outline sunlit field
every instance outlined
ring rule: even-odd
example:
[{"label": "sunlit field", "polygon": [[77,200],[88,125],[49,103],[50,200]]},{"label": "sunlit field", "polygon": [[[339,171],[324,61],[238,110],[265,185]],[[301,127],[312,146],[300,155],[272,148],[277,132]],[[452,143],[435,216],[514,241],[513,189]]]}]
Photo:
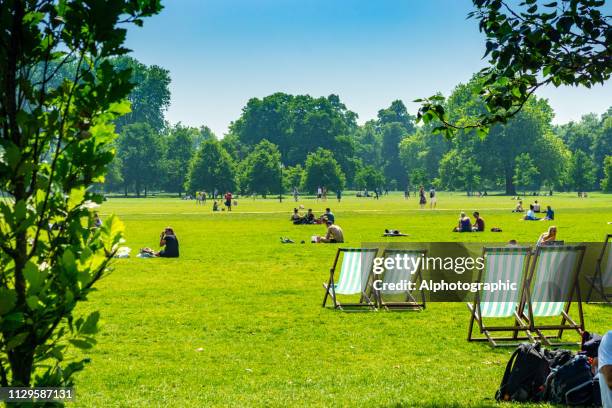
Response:
[{"label": "sunlit field", "polygon": [[[607,233],[612,233],[612,196],[594,193],[584,200],[573,194],[558,194],[552,197],[524,197],[526,207],[535,198],[544,206],[551,205],[557,214],[554,222],[519,222],[520,214],[510,213],[516,202],[505,196],[470,197],[460,194],[439,193],[437,210],[419,209],[418,199],[395,193],[377,200],[346,195],[340,203],[333,197],[324,202],[305,197],[295,204],[292,197],[262,199],[240,198],[233,212],[211,212],[211,201],[202,206],[176,198],[111,198],[99,209],[103,219],[114,212],[125,222],[127,244],[132,250],[132,258],[116,260],[113,272],[99,283],[89,302],[79,305],[79,312],[100,310],[102,315],[98,345],[86,353],[92,362],[76,379],[77,406],[480,406],[495,405],[494,396],[512,348],[492,349],[487,344],[466,342],[469,314],[464,303],[430,303],[423,312],[392,312],[346,313],[322,308],[323,282],[327,279],[337,246],[309,243],[311,235],[325,234],[323,225],[294,226],[288,221],[293,208],[301,204],[319,214],[329,205],[348,240],[343,247],[359,247],[362,242],[441,241],[505,242],[511,239],[533,244],[550,225],[558,226],[558,239],[567,241],[602,241]],[[172,226],[180,240],[180,259],[136,259],[139,247],[156,247],[163,227]],[[602,332],[612,327],[612,308],[601,305],[585,305],[586,330]],[[488,232],[465,234],[451,232],[461,211],[480,211]],[[398,229],[410,236],[399,238],[381,238],[385,228]],[[280,237],[290,237],[296,244],[280,244]],[[567,340],[577,340],[576,333],[567,333]],[[489,232],[491,227],[500,227],[502,232]]]}]

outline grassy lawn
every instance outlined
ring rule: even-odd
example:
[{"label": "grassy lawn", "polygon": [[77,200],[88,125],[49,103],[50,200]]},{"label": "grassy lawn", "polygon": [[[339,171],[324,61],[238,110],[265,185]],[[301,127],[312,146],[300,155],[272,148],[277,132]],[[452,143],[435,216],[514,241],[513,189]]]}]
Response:
[{"label": "grassy lawn", "polygon": [[[113,273],[101,281],[81,311],[101,310],[102,316],[98,345],[87,354],[93,362],[77,378],[77,406],[473,406],[494,405],[494,395],[512,349],[493,350],[485,344],[466,342],[469,313],[463,303],[431,303],[423,313],[344,313],[321,308],[323,287],[337,247],[298,243],[324,231],[323,225],[294,226],[288,221],[294,201],[240,199],[234,212],[211,213],[211,205],[202,206],[175,198],[111,199],[106,202],[100,210],[103,217],[116,212],[126,224],[126,238],[135,256],[139,247],[157,245],[159,234],[167,224],[174,228],[180,240],[181,259],[118,259]],[[299,202],[319,215],[326,206],[331,206],[350,246],[383,240],[380,236],[385,228],[397,228],[410,235],[395,241],[475,241],[504,242],[510,239],[533,243],[551,223],[518,221],[520,215],[509,212],[516,202],[504,197],[469,198],[462,195],[441,193],[436,211],[418,209],[417,199],[394,194],[377,200],[347,197],[340,203],[331,199],[327,203],[306,199]],[[601,241],[612,229],[612,196],[592,194],[587,200],[563,194],[538,198],[544,206],[554,206],[559,239],[567,241]],[[480,210],[488,230],[495,225],[503,229],[502,233],[460,234],[451,232],[461,210]],[[586,328],[600,333],[612,327],[612,308],[588,304],[585,308]],[[280,236],[292,237],[298,244],[281,245]]]}]

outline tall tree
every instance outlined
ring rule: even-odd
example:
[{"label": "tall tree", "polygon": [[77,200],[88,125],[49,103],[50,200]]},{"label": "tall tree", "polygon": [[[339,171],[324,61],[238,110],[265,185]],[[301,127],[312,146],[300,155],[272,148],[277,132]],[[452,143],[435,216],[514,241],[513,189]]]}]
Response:
[{"label": "tall tree", "polygon": [[360,189],[367,189],[371,191],[375,189],[382,188],[385,184],[385,180],[384,176],[381,171],[369,165],[367,165],[360,168],[357,172],[355,176],[355,186]]},{"label": "tall tree", "polygon": [[[230,134],[235,135],[241,143],[251,147],[265,139],[278,146],[285,164],[292,166],[303,163],[307,155],[322,146],[330,150],[340,157],[340,150],[352,149],[351,142],[342,137],[351,135],[356,128],[356,114],[348,110],[335,94],[325,97],[314,98],[308,95],[290,95],[282,93],[275,93],[262,99],[252,98],[243,109],[241,117],[230,125]],[[350,163],[341,163],[346,171],[350,171]]]},{"label": "tall tree", "polygon": [[260,194],[264,196],[273,192],[278,192],[281,188],[281,160],[280,153],[275,145],[264,139],[255,146],[254,149],[241,164],[240,186],[242,191],[253,194]]},{"label": "tall tree", "polygon": [[514,179],[514,183],[519,187],[523,187],[523,192],[526,196],[526,189],[533,186],[536,181],[536,177],[540,174],[532,159],[529,153],[522,153],[516,157],[515,162]]},{"label": "tall tree", "polygon": [[399,123],[404,129],[405,133],[411,134],[415,132],[416,128],[414,123],[415,117],[409,114],[404,103],[400,100],[394,100],[388,108],[379,110],[377,115],[378,121],[378,125],[381,126],[392,123]]},{"label": "tall tree", "polygon": [[595,175],[596,170],[594,165],[586,153],[581,150],[578,150],[573,153],[570,165],[570,179],[575,190],[579,192],[590,191],[593,187],[596,180]]},{"label": "tall tree", "polygon": [[139,198],[142,191],[144,191],[145,197],[150,188],[158,186],[161,174],[161,170],[163,155],[163,147],[161,137],[152,127],[145,123],[135,123],[124,127],[118,141],[118,156],[121,161],[121,169],[124,186],[124,193],[127,196],[129,190],[133,189]]},{"label": "tall tree", "polygon": [[604,160],[604,176],[600,183],[601,183],[601,190],[607,193],[612,193],[612,156],[606,156]]},{"label": "tall tree", "polygon": [[223,148],[219,142],[210,140],[203,143],[191,162],[186,183],[186,191],[193,192],[200,190],[204,190],[211,193],[217,190],[220,194],[224,191],[234,191],[236,187],[235,166],[231,157]]},{"label": "tall tree", "polygon": [[394,180],[397,185],[402,186],[406,185],[407,177],[399,157],[399,144],[406,135],[406,131],[400,122],[392,122],[382,126],[382,156],[385,162],[384,167],[384,174],[387,180],[390,181]]},{"label": "tall tree", "polygon": [[319,148],[314,152],[309,154],[306,160],[302,185],[307,191],[314,192],[320,186],[334,191],[343,190],[345,183],[345,177],[338,163],[334,158],[332,152],[323,148]]},{"label": "tall tree", "polygon": [[[41,387],[67,387],[73,384],[73,374],[84,368],[86,360],[70,355],[67,345],[85,349],[94,346],[99,312],[80,317],[75,312],[76,305],[85,300],[97,281],[106,274],[110,262],[122,240],[122,226],[115,217],[109,217],[100,228],[91,228],[91,207],[103,199],[90,188],[95,183],[103,182],[106,169],[113,157],[114,130],[112,121],[127,110],[127,103],[121,102],[130,93],[129,72],[114,69],[108,59],[129,52],[123,45],[127,23],[142,25],[142,18],[157,13],[161,7],[158,0],[58,1],[22,1],[0,0],[0,174],[0,189],[6,197],[0,204],[0,386]],[[59,69],[70,61],[75,65],[69,78]]]},{"label": "tall tree", "polygon": [[163,174],[161,178],[163,182],[162,188],[166,191],[181,194],[184,190],[184,186],[187,175],[185,169],[189,164],[195,152],[195,145],[194,141],[201,135],[200,130],[183,126],[180,123],[169,129],[168,134],[164,141],[165,145],[162,166]]},{"label": "tall tree", "polygon": [[132,57],[122,56],[113,60],[113,65],[118,69],[122,70],[129,69],[132,74],[130,80],[135,86],[130,94],[128,98],[131,104],[131,112],[123,116],[117,120],[117,128],[120,132],[125,125],[136,123],[146,123],[159,133],[165,125],[164,114],[170,104],[170,93],[169,86],[171,81],[169,71],[161,67],[155,65],[147,66],[141,63]]}]

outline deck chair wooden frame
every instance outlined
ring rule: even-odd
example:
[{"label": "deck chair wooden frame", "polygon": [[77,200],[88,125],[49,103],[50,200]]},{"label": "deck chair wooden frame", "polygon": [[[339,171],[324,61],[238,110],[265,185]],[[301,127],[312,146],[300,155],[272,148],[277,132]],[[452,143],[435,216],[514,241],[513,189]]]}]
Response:
[{"label": "deck chair wooden frame", "polygon": [[[503,294],[504,298],[509,301],[486,301],[489,296],[476,292],[473,303],[468,303],[467,306],[471,313],[468,333],[468,341],[487,341],[493,347],[515,345],[524,340],[534,341],[533,335],[529,332],[527,322],[519,311],[527,278],[532,251],[530,247],[484,247],[482,255],[486,260],[485,269],[479,270],[477,282],[488,282],[494,279],[507,279],[519,283],[519,292],[514,295]],[[514,318],[514,324],[507,326],[489,326],[484,322],[495,318]],[[489,265],[495,255],[500,259],[495,265],[499,268],[491,272]],[[495,336],[495,332],[512,332],[512,336]],[[473,329],[476,322],[480,333],[483,337],[476,337]],[[506,299],[511,295],[513,299]],[[523,336],[518,334],[524,332]]]},{"label": "deck chair wooden frame", "polygon": [[[593,291],[598,293],[603,303],[612,304],[612,293],[606,291],[612,288],[612,286],[607,282],[612,282],[612,234],[607,234],[602,249],[596,262],[595,271],[594,275],[585,277],[590,286],[586,301],[587,303],[591,303]],[[605,266],[602,264],[607,253],[608,257]]]},{"label": "deck chair wooden frame", "polygon": [[[520,309],[528,323],[529,331],[536,334],[540,341],[547,346],[564,345],[575,345],[575,342],[561,342],[563,331],[568,330],[574,330],[581,336],[584,330],[584,320],[579,282],[579,276],[586,249],[585,245],[564,245],[562,246],[538,246],[535,251],[525,287],[522,304]],[[539,301],[538,298],[543,290],[539,284],[540,279],[548,279],[552,282],[559,282],[567,285],[565,299],[557,301]],[[561,324],[555,324],[541,325],[536,322],[536,318],[561,316]],[[574,253],[574,259],[570,258],[563,264],[556,264],[557,260],[551,257],[554,252],[561,253]],[[578,324],[569,314],[571,306],[574,301],[578,304]],[[548,274],[543,278],[540,266],[542,258],[548,264],[548,270],[543,271],[546,273],[551,270],[555,270],[553,275]],[[556,335],[547,335],[543,331],[557,331]],[[547,312],[541,313],[547,308]]]},{"label": "deck chair wooden frame", "polygon": [[[322,307],[326,307],[327,302],[330,297],[332,301],[334,309],[347,311],[364,310],[376,310],[376,304],[367,293],[367,290],[372,272],[373,260],[379,249],[365,248],[339,248],[334,259],[333,266],[331,267],[328,282],[323,284],[325,291]],[[355,294],[360,294],[360,299],[358,303],[341,303],[338,298],[337,287],[339,283],[336,283],[336,271],[340,258],[340,254],[344,254],[340,271],[339,282],[343,282],[346,277],[342,274],[349,273],[357,273],[359,277],[358,288],[349,293],[341,293],[346,295]],[[353,269],[360,269],[348,271],[344,268],[350,268],[351,265],[345,267],[347,254],[352,258],[349,260],[354,262],[359,258],[359,265]],[[366,270],[362,268],[363,254],[366,254],[365,261],[369,263]]]},{"label": "deck chair wooden frame", "polygon": [[[413,294],[413,291],[405,291],[405,299],[402,301],[386,301],[384,291],[380,290],[374,290],[377,302],[379,308],[383,308],[389,311],[420,311],[425,309],[426,305],[425,293],[424,290],[415,290],[420,293],[420,301],[417,300]],[[422,264],[420,264],[415,272],[399,270],[391,271],[386,270],[378,277],[375,275],[374,279],[378,279],[384,283],[388,283],[390,277],[394,282],[405,279],[411,282],[417,283],[423,281],[422,272]],[[391,249],[384,249],[382,257],[384,258],[398,254],[412,254],[418,257],[426,256],[427,250],[413,250]],[[388,274],[393,274],[391,277]]]}]

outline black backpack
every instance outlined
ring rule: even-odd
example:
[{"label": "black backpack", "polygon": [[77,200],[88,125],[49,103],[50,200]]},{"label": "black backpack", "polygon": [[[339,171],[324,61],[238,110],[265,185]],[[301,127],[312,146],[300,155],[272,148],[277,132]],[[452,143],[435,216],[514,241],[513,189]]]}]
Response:
[{"label": "black backpack", "polygon": [[573,351],[562,349],[553,349],[555,350],[544,349],[545,356],[549,363],[549,366],[551,370],[557,367],[564,365],[574,357]]},{"label": "black backpack", "polygon": [[517,402],[539,401],[544,397],[544,385],[550,370],[548,361],[539,343],[533,345],[526,343],[518,346],[507,363],[506,369],[499,388],[495,397],[497,401],[519,401]]},{"label": "black backpack", "polygon": [[593,397],[597,390],[591,370],[591,366],[586,356],[579,355],[574,357],[564,365],[554,368],[551,372],[546,381],[546,396],[548,401],[559,404],[574,405],[591,405],[594,401]]},{"label": "black backpack", "polygon": [[580,354],[584,354],[588,357],[594,358],[598,356],[598,351],[602,338],[602,336],[595,333],[591,333],[585,331],[582,336],[581,349]]}]

